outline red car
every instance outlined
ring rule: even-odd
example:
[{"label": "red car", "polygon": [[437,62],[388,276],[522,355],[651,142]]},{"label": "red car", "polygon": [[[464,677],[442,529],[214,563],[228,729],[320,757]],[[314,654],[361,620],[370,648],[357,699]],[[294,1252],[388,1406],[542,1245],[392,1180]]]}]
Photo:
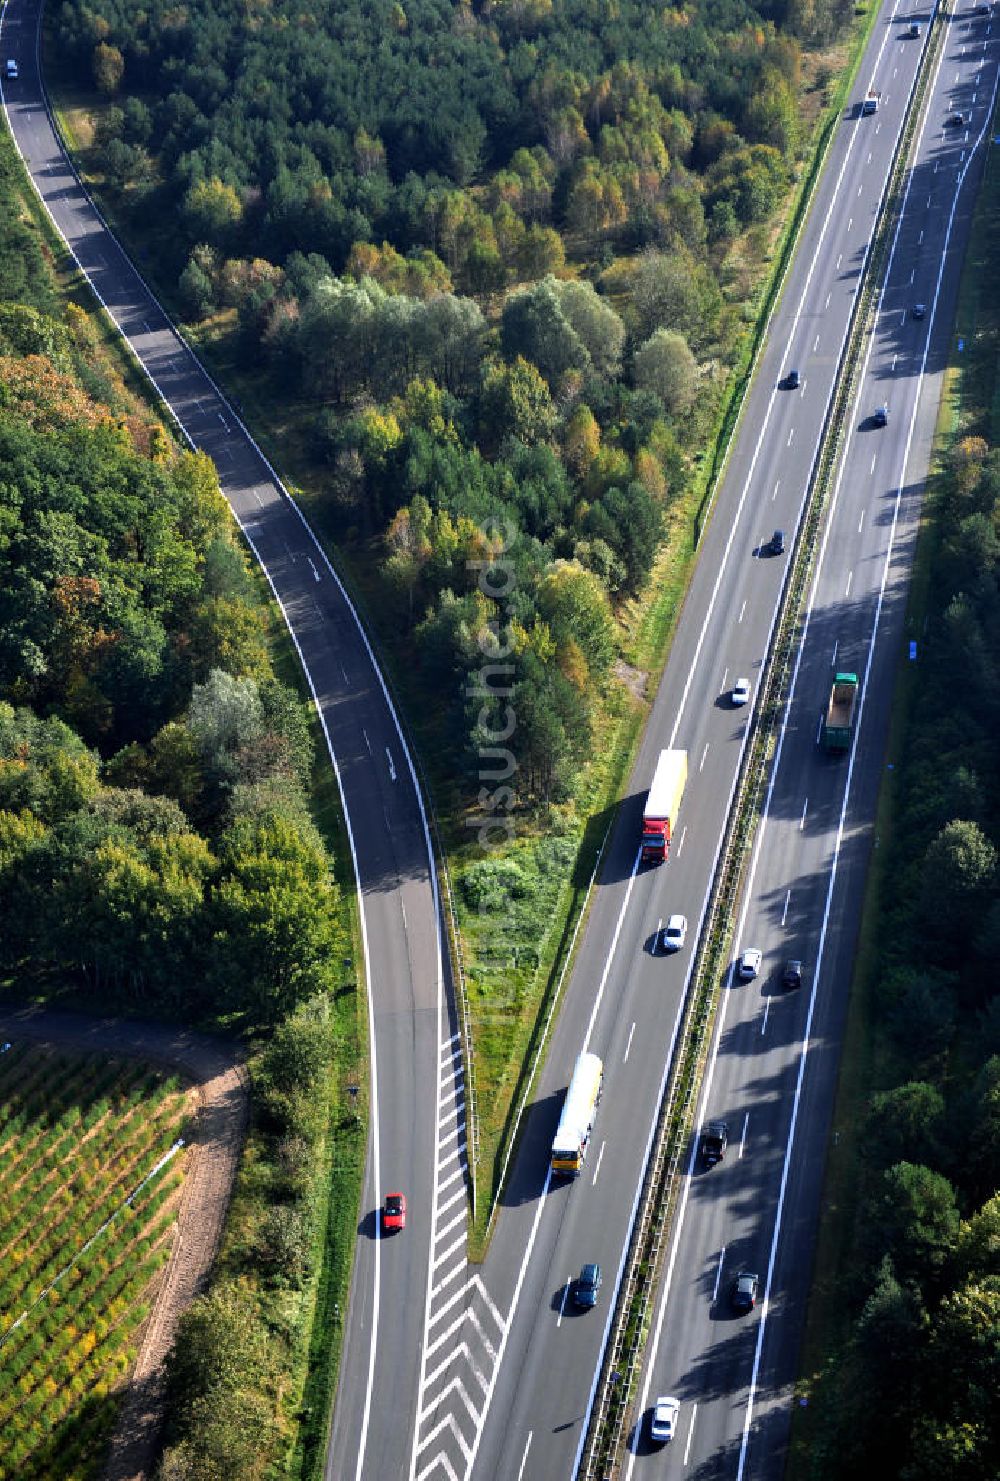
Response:
[{"label": "red car", "polygon": [[406,1197],[401,1191],[387,1194],[382,1212],[382,1231],[386,1233],[402,1231],[405,1227],[406,1217]]}]

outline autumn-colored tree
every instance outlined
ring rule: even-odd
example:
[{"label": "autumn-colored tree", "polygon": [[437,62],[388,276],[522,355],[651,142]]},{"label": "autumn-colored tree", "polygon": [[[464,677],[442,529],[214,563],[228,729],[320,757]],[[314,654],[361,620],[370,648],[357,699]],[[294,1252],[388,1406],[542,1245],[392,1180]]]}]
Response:
[{"label": "autumn-colored tree", "polygon": [[92,68],[95,85],[100,92],[108,96],[116,94],[121,84],[125,68],[125,62],[121,50],[102,41],[95,46],[92,61]]}]

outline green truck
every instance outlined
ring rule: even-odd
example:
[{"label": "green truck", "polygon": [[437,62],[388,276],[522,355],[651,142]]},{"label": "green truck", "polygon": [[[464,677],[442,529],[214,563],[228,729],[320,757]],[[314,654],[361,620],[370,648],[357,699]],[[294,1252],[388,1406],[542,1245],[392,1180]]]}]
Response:
[{"label": "green truck", "polygon": [[850,747],[857,701],[858,679],[856,673],[838,672],[834,677],[823,727],[822,739],[824,748],[830,752],[847,751]]}]

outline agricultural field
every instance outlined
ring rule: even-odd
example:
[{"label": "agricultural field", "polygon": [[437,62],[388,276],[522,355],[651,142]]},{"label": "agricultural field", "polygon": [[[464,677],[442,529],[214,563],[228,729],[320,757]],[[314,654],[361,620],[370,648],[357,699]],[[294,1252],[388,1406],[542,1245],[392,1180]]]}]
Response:
[{"label": "agricultural field", "polygon": [[0,1481],[90,1477],[100,1472],[120,1389],[130,1369],[161,1270],[168,1258],[183,1172],[181,1141],[189,1111],[188,1093],[176,1079],[137,1063],[16,1043],[0,1045],[0,1435]]}]

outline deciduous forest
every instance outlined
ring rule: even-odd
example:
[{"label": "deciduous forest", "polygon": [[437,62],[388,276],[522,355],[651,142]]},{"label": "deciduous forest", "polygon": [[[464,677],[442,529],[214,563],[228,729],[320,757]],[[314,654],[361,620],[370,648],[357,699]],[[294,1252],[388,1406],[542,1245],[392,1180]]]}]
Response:
[{"label": "deciduous forest", "polygon": [[[469,699],[466,679],[493,627],[510,659],[517,717],[511,794],[519,807],[569,795],[592,740],[594,711],[616,650],[615,612],[646,585],[671,503],[682,494],[714,417],[767,242],[767,223],[793,183],[800,132],[802,49],[831,39],[851,7],[719,0],[683,8],[574,0],[322,4],[307,12],[288,4],[96,4],[64,4],[55,17],[59,54],[103,96],[88,161],[190,321],[228,324],[236,358],[266,375],[273,398],[297,405],[338,539],[376,552],[380,568],[377,619],[387,641],[440,699],[435,745],[443,771],[462,777],[465,800],[476,798],[481,699]],[[511,600],[500,605],[477,589],[478,563],[501,547],[513,570]]]},{"label": "deciduous forest", "polygon": [[[190,1309],[174,1355],[171,1383],[176,1423],[164,1465],[171,1476],[255,1474],[293,1441],[282,1405],[298,1406],[307,1377],[300,1352],[309,1345],[319,1271],[331,1300],[341,1297],[353,1241],[351,1212],[359,1174],[355,1116],[343,1133],[334,1174],[328,1164],[336,1095],[330,1072],[338,1023],[335,993],[351,972],[330,856],[311,815],[313,740],[308,707],[275,673],[271,612],[257,590],[209,459],[181,451],[106,349],[89,299],[69,300],[51,267],[51,242],[39,233],[12,143],[0,138],[0,917],[0,976],[4,993],[100,1013],[134,1014],[245,1033],[255,1088],[255,1124],[213,1292]],[[138,1304],[159,1264],[124,1244],[118,1254],[127,1300],[100,1309],[101,1347],[80,1343],[63,1356],[59,1389],[46,1369],[19,1369],[17,1422],[5,1460],[25,1480],[97,1474],[118,1401]],[[62,1345],[74,1313],[53,1297],[48,1305]],[[13,1208],[22,1200],[16,1160],[3,1193]],[[28,1328],[27,1359],[49,1344],[45,1334]],[[12,1296],[2,1315],[6,1334],[19,1309]],[[170,1146],[163,1131],[150,1162]],[[155,1129],[150,1103],[140,1121]],[[330,1199],[340,1204],[328,1229]]]},{"label": "deciduous forest", "polygon": [[919,699],[909,718],[890,856],[884,871],[872,1002],[870,1094],[858,1132],[859,1177],[852,1185],[852,1229],[843,1269],[836,1276],[847,1318],[845,1340],[830,1358],[814,1398],[817,1413],[810,1474],[824,1478],[876,1473],[916,1481],[987,1481],[1000,1473],[1000,1426],[995,1398],[1000,1377],[1000,1010],[994,971],[1000,945],[997,854],[1000,788],[996,735],[998,708],[1000,454],[979,436],[958,441],[941,475],[933,510],[941,542],[936,568],[931,629],[922,645]]}]

